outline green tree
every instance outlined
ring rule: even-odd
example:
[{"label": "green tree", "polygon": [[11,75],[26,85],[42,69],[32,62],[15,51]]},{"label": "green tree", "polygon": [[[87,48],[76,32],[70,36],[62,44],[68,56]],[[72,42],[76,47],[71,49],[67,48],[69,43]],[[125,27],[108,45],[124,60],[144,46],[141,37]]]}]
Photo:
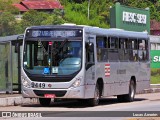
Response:
[{"label": "green tree", "polygon": [[14,26],[16,25],[16,21],[14,15],[13,15],[9,12],[2,12],[4,13],[0,14],[0,36],[11,35],[15,34],[15,31]]},{"label": "green tree", "polygon": [[0,0],[0,11],[5,12],[9,12],[13,14],[17,14],[19,11],[17,8],[12,5],[14,3],[10,0],[6,1],[8,0]]},{"label": "green tree", "polygon": [[48,18],[49,16],[49,14],[43,12],[39,12],[34,10],[31,10],[23,14],[22,20],[21,23],[23,27],[24,28],[35,25],[41,25],[42,21]]},{"label": "green tree", "polygon": [[61,24],[65,23],[65,20],[63,18],[63,13],[59,10],[54,10],[54,13],[49,15],[50,16],[46,18],[48,19],[44,19],[41,23],[43,25],[54,25]]},{"label": "green tree", "polygon": [[25,13],[24,14],[22,18],[21,24],[22,24],[23,29],[25,29],[25,28],[30,26],[45,25],[51,25],[60,24],[64,23],[64,21],[62,17],[62,13],[60,11],[56,10],[53,10],[55,11],[51,14],[43,12],[39,12],[34,10],[31,10]]},{"label": "green tree", "polygon": [[[68,3],[65,7],[65,20],[72,23],[88,25],[103,27],[109,27],[108,23],[107,22],[108,17],[109,19],[109,14],[108,10],[109,8],[110,7],[106,8],[106,4],[105,6],[104,4],[102,8],[99,8],[101,7],[96,5],[100,3],[98,2],[100,1],[96,0],[96,2],[93,0],[90,1],[91,3],[89,7],[89,20],[88,17],[88,1],[86,1],[80,4],[78,3]],[[101,0],[102,3],[106,2],[106,0],[105,1]],[[107,12],[105,11],[106,9],[107,11]]]}]

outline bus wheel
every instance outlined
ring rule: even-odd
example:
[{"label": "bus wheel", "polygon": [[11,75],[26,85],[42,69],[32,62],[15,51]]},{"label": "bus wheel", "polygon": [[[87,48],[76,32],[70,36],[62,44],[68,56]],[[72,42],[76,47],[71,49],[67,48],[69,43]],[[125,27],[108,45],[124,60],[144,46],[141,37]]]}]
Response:
[{"label": "bus wheel", "polygon": [[129,93],[125,95],[118,95],[117,98],[119,102],[130,102],[134,101],[135,93],[136,88],[135,87],[135,83],[132,79],[130,82],[129,89]]},{"label": "bus wheel", "polygon": [[97,84],[95,88],[94,97],[94,98],[88,100],[89,105],[92,106],[97,106],[99,103],[100,96],[99,85]]},{"label": "bus wheel", "polygon": [[39,101],[42,106],[49,106],[51,101],[51,98],[39,98]]}]

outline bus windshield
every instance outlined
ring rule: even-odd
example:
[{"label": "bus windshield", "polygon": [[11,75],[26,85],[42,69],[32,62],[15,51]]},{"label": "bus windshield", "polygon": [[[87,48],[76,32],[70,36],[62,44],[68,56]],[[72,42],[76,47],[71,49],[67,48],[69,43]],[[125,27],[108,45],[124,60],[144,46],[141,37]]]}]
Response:
[{"label": "bus windshield", "polygon": [[67,39],[63,39],[65,40],[56,40],[52,41],[48,40],[49,41],[43,40],[32,41],[30,40],[25,40],[24,47],[24,53],[23,66],[26,71],[31,74],[36,74],[43,75],[41,74],[48,75],[68,75],[73,74],[77,72],[81,69],[82,55],[82,41],[78,40],[73,40],[71,41]]}]

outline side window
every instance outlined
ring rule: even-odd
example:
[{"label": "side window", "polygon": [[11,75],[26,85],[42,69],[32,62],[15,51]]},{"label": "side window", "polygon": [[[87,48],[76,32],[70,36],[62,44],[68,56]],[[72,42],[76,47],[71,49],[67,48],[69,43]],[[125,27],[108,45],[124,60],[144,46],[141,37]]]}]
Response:
[{"label": "side window", "polygon": [[108,37],[108,59],[111,61],[118,61],[119,60],[118,51],[118,37]]},{"label": "side window", "polygon": [[109,42],[109,48],[112,49],[117,49],[118,47],[118,38],[116,37],[110,37],[108,38]]},{"label": "side window", "polygon": [[138,42],[138,53],[139,61],[146,61],[148,58],[148,51],[147,53],[148,49],[148,45],[146,40],[144,39],[139,39]]},{"label": "side window", "polygon": [[137,40],[136,38],[131,38],[130,40],[129,38],[130,44],[129,55],[129,59],[130,61],[134,61],[134,62],[138,61],[138,52],[137,47],[138,49]]},{"label": "side window", "polygon": [[126,38],[119,38],[119,50],[118,51],[119,55],[119,59],[120,61],[124,61],[128,60],[129,56],[128,58],[129,54],[129,53],[127,49],[127,45],[128,39]]},{"label": "side window", "polygon": [[124,38],[119,38],[119,49],[126,49],[126,39]]},{"label": "side window", "polygon": [[96,40],[97,46],[96,45],[97,51],[97,60],[98,62],[103,61],[107,61],[108,57],[107,48],[108,44],[108,40],[107,37],[97,36]]},{"label": "side window", "polygon": [[93,64],[94,62],[94,44],[92,43],[91,42],[92,46],[89,46],[87,42],[86,44],[86,62],[90,64]]}]

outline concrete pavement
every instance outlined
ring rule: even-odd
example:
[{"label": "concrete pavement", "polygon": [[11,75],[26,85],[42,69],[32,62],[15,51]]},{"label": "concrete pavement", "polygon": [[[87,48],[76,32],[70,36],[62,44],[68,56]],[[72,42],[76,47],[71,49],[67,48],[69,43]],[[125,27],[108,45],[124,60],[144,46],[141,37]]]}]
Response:
[{"label": "concrete pavement", "polygon": [[[33,104],[38,103],[38,100],[35,98],[31,99],[27,98],[23,98],[21,94],[4,94],[0,93],[0,107],[9,106],[14,106],[28,104]],[[140,92],[139,94],[153,93],[160,92],[160,84],[151,84],[150,87],[150,89],[147,89]]]}]

